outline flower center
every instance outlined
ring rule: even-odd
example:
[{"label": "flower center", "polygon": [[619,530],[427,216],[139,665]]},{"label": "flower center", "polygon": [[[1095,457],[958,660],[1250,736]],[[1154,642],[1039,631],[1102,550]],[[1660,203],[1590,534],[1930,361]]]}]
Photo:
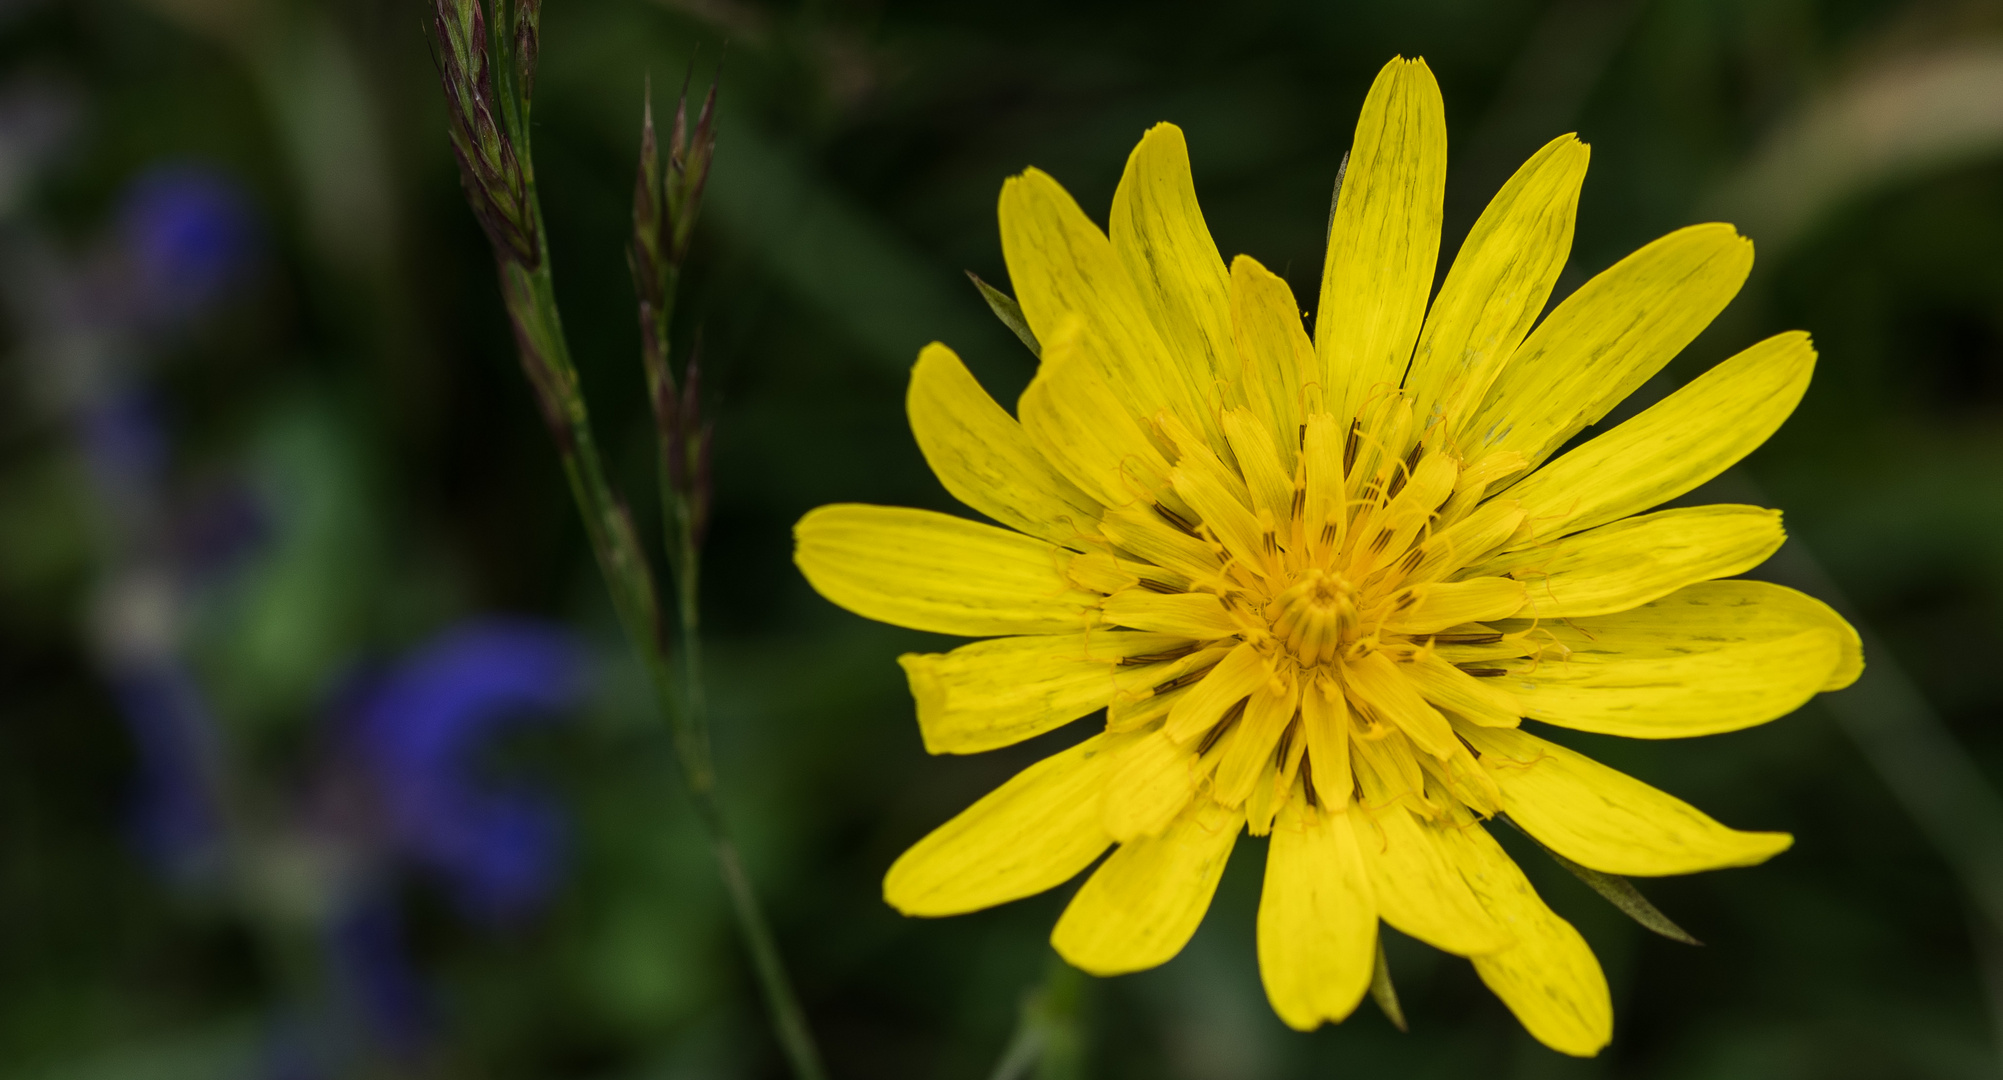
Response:
[{"label": "flower center", "polygon": [[1302,667],[1309,667],[1333,661],[1357,629],[1356,589],[1341,574],[1310,567],[1266,605],[1265,613],[1271,622],[1273,636],[1283,643]]}]

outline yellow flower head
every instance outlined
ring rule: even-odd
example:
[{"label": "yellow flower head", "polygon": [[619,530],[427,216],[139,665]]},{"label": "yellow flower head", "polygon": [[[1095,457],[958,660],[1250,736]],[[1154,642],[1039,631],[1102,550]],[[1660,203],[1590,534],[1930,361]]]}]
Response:
[{"label": "yellow flower head", "polygon": [[1857,634],[1821,602],[1775,585],[1723,578],[1755,567],[1783,542],[1778,513],[1734,504],[1649,511],[1712,478],[1766,439],[1800,400],[1815,361],[1807,335],[1787,332],[1749,348],[1642,413],[1547,464],[1553,453],[1662,368],[1724,307],[1749,273],[1752,246],[1724,224],[1694,225],[1656,241],[1589,281],[1533,329],[1569,250],[1588,148],[1569,135],[1548,143],[1510,179],[1476,223],[1431,307],[1447,155],[1442,99],[1423,61],[1393,60],[1365,100],[1332,220],[1312,340],[1288,284],[1245,255],[1225,266],[1202,220],[1180,130],[1159,124],[1132,153],[1103,233],[1052,178],[1034,169],[1005,183],[999,206],[1004,258],[1042,362],[1012,419],[941,344],[918,357],[907,400],[916,441],[949,492],[1007,529],[919,510],[841,504],[814,510],[797,525],[797,563],[819,593],[856,613],[902,626],[990,640],[903,659],[929,751],[962,754],[1014,744],[1104,708],[1106,730],[1029,768],[912,847],[888,872],[886,899],[913,916],[964,913],[1054,888],[1114,849],[1073,897],[1051,939],[1068,962],[1098,975],[1141,970],[1173,958],[1198,926],[1240,831],[1271,835],[1258,922],[1259,965],[1273,1009],[1300,1030],[1347,1017],[1371,983],[1378,921],[1467,958],[1534,1036],[1564,1053],[1593,1054],[1611,1037],[1611,1004],[1598,963],[1578,933],[1545,905],[1482,823],[1503,812],[1555,853],[1608,874],[1661,875],[1758,863],[1789,846],[1787,834],[1732,831],[1680,800],[1521,729],[1520,719],[1637,738],[1675,738],[1739,729],[1777,718],[1862,670]]}]

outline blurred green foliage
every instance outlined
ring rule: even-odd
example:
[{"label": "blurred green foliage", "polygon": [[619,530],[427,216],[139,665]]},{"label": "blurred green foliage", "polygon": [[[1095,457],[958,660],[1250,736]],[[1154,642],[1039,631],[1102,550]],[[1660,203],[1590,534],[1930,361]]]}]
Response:
[{"label": "blurred green foliage", "polygon": [[[2003,10],[1988,0],[1535,0],[1133,5],[560,0],[545,15],[535,153],[566,320],[615,471],[651,529],[650,442],[624,248],[644,77],[664,96],[688,68],[723,68],[722,140],[676,333],[701,332],[719,399],[708,601],[719,761],[727,800],[836,1076],[984,1077],[994,1065],[1049,964],[1044,939],[1067,890],[952,921],[904,921],[879,901],[879,876],[904,846],[1075,730],[974,759],[927,759],[893,655],[942,641],[865,622],[818,600],[790,567],[789,525],[810,506],[845,499],[954,509],[911,445],[902,417],[904,371],[926,341],[947,340],[1005,403],[1026,384],[1033,362],[966,284],[964,269],[1005,285],[992,211],[1002,178],[1035,163],[1102,215],[1130,145],[1155,120],[1185,127],[1209,224],[1226,254],[1249,252],[1313,295],[1331,182],[1368,80],[1391,54],[1425,55],[1445,88],[1453,151],[1442,268],[1491,191],[1546,138],[1573,129],[1594,146],[1573,257],[1558,294],[1668,229],[1719,215],[1742,225],[1761,250],[1748,290],[1648,395],[1773,331],[1808,328],[1823,352],[1816,381],[1795,419],[1747,467],[1885,642],[1989,777],[2003,777],[2003,116]],[[777,1076],[779,1066],[723,903],[514,360],[484,243],[459,195],[415,0],[11,0],[0,4],[0,90],[26,88],[69,111],[32,181],[1,192],[7,225],[80,252],[98,241],[128,178],[159,159],[200,159],[230,170],[254,191],[268,249],[254,281],[193,332],[170,340],[158,371],[183,491],[233,477],[261,494],[267,538],[199,599],[189,647],[244,767],[280,793],[316,751],[324,700],[345,668],[473,612],[541,613],[587,626],[607,660],[600,702],[586,722],[522,737],[491,764],[555,784],[571,819],[571,855],[557,900],[534,921],[497,931],[464,924],[421,879],[401,894],[439,1034],[411,1076],[604,1078]],[[1976,1077],[2002,1068],[2003,936],[1820,704],[1765,728],[1678,745],[1566,739],[1741,826],[1792,830],[1798,846],[1767,867],[1643,884],[1651,899],[1708,945],[1694,950],[1652,937],[1509,835],[1542,890],[1598,949],[1615,990],[1618,1034],[1598,1061],[1565,1061],[1532,1043],[1461,962],[1388,934],[1409,1036],[1371,1011],[1309,1036],[1288,1033],[1264,1004],[1251,945],[1262,841],[1244,844],[1196,941],[1160,971],[1079,986],[1065,1030],[1086,1076],[1262,1079],[1307,1076]],[[97,564],[77,461],[23,354],[39,346],[15,305],[0,432],[0,1077],[113,1080],[270,1074],[279,982],[240,912],[152,876],[121,823],[135,758],[86,642]],[[31,150],[9,135],[0,172],[25,174]]]}]

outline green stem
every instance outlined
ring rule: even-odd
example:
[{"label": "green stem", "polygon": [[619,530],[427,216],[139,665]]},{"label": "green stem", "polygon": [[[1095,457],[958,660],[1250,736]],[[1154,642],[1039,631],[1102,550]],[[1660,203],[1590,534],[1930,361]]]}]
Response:
[{"label": "green stem", "polygon": [[[614,494],[592,433],[589,416],[562,329],[547,259],[533,270],[512,262],[502,265],[503,286],[527,374],[534,384],[560,452],[567,478],[619,618],[647,672],[661,712],[669,722],[681,771],[693,798],[772,1017],[777,1036],[797,1080],[824,1080],[826,1074],[768,924],[728,830],[716,795],[700,664],[697,577],[699,563],[690,516],[678,501],[669,504],[683,656],[681,694],[678,698],[653,575],[630,516]],[[540,250],[547,251],[538,209],[536,219]]]},{"label": "green stem", "polygon": [[744,936],[781,1045],[795,1076],[803,1080],[825,1080],[825,1069],[766,917],[724,821],[716,793],[708,730],[707,701],[701,659],[699,588],[701,551],[694,533],[694,512],[684,497],[668,503],[673,518],[670,560],[674,570],[683,668],[683,709],[678,741],[688,784],[707,830],[720,873]]}]

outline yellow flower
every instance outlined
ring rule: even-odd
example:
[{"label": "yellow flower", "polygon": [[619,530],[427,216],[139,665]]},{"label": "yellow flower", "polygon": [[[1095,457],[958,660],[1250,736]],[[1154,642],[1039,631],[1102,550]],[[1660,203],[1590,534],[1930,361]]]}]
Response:
[{"label": "yellow flower", "polygon": [[1262,979],[1277,1015],[1299,1030],[1347,1017],[1371,983],[1378,920],[1471,962],[1532,1035],[1559,1051],[1589,1056],[1609,1041],[1612,1009],[1600,966],[1580,935],[1547,907],[1481,822],[1502,813],[1562,857],[1614,875],[1663,875],[1758,863],[1790,846],[1789,835],[1730,830],[1683,801],[1521,729],[1519,719],[1640,739],[1695,736],[1759,725],[1855,679],[1863,662],[1856,632],[1819,601],[1775,585],[1734,579],[1782,544],[1778,513],[1734,504],[1647,511],[1709,480],[1767,439],[1803,395],[1816,356],[1805,333],[1784,333],[1748,348],[1642,413],[1547,463],[1555,452],[1657,372],[1715,317],[1747,277],[1752,247],[1726,224],[1693,225],[1654,242],[1586,283],[1533,329],[1569,250],[1588,148],[1569,135],[1548,143],[1509,180],[1473,228],[1432,304],[1446,159],[1443,101],[1426,64],[1397,58],[1381,71],[1364,104],[1334,212],[1312,341],[1288,284],[1246,255],[1225,266],[1201,218],[1179,129],[1157,125],[1131,154],[1103,234],[1051,177],[1033,169],[1006,182],[999,202],[1003,252],[1042,363],[1012,419],[943,344],[923,349],[909,385],[909,420],[926,459],[952,495],[1008,528],[912,509],[837,504],[812,511],[796,527],[798,565],[820,594],[859,614],[906,627],[985,639],[943,654],[903,656],[928,751],[966,754],[1020,742],[1105,708],[1105,730],[1029,768],[909,849],[888,872],[885,898],[905,914],[935,916],[981,909],[1058,886],[1115,848],[1077,892],[1052,933],[1059,954],[1096,975],[1135,971],[1172,959],[1197,928],[1240,831],[1271,835],[1257,929]]}]

